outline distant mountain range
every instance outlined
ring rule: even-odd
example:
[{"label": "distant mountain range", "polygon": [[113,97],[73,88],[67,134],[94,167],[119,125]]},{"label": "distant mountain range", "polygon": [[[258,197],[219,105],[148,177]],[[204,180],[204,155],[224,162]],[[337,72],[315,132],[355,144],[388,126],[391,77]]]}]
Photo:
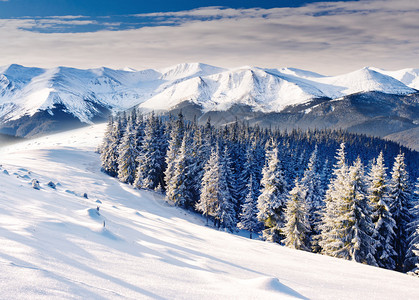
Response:
[{"label": "distant mountain range", "polygon": [[419,129],[419,69],[406,69],[398,71],[386,71],[370,67],[339,76],[325,76],[312,72],[292,68],[272,69],[249,67],[226,69],[199,63],[182,64],[159,70],[150,69],[137,71],[132,69],[118,70],[103,68],[85,70],[63,67],[50,69],[32,68],[14,65],[0,67],[0,133],[21,136],[34,136],[104,120],[110,112],[139,107],[145,111],[172,112],[181,109],[189,117],[195,116],[203,122],[210,116],[214,123],[222,124],[230,122],[236,118],[265,126],[279,126],[283,128],[341,128],[356,132],[391,138],[413,148],[419,149],[418,135]]}]

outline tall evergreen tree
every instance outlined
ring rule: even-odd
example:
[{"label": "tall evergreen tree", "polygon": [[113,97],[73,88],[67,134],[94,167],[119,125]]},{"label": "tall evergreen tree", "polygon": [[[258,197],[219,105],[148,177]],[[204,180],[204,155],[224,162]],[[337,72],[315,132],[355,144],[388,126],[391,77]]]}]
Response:
[{"label": "tall evergreen tree", "polygon": [[325,207],[322,214],[322,219],[320,229],[319,244],[322,248],[321,252],[324,254],[337,257],[340,250],[343,246],[342,238],[346,235],[342,230],[342,224],[340,224],[342,202],[344,201],[345,197],[349,197],[349,184],[348,180],[349,170],[346,161],[345,144],[342,143],[337,153],[336,159],[337,161],[335,165],[334,164],[333,177],[326,192],[325,203]]},{"label": "tall evergreen tree", "polygon": [[137,166],[136,177],[133,185],[138,188],[155,190],[161,183],[160,178],[162,175],[162,167],[163,159],[160,147],[160,140],[158,123],[158,119],[152,113],[147,117],[143,139],[137,159]]},{"label": "tall evergreen tree", "polygon": [[219,156],[218,149],[214,148],[209,159],[204,168],[204,174],[202,179],[200,200],[196,205],[196,209],[201,212],[206,216],[207,224],[208,225],[209,216],[215,217],[218,201],[218,193],[219,189],[218,185],[219,175]]},{"label": "tall evergreen tree", "polygon": [[134,125],[131,119],[127,123],[127,128],[126,128],[120,144],[118,147],[118,157],[117,161],[118,165],[118,179],[122,182],[130,184],[134,184],[133,183],[135,179],[136,165],[136,158],[138,154],[136,137],[136,133],[134,129]]},{"label": "tall evergreen tree", "polygon": [[102,170],[106,173],[113,177],[116,177],[118,173],[118,155],[119,157],[118,149],[120,141],[122,137],[122,132],[121,123],[118,118],[118,120],[111,121],[108,125],[108,130],[105,134],[104,142],[101,148],[101,152]]},{"label": "tall evergreen tree", "polygon": [[201,188],[202,178],[204,174],[204,167],[209,158],[211,149],[209,142],[204,139],[203,134],[203,130],[197,126],[194,126],[193,131],[193,136],[190,154],[191,158],[189,169],[190,174],[192,174],[190,183],[191,187],[191,196],[193,200],[194,204],[199,200]]},{"label": "tall evergreen tree", "polygon": [[344,256],[348,255],[344,252],[348,251],[351,260],[376,266],[378,265],[374,257],[376,250],[376,242],[374,239],[376,233],[374,225],[371,219],[371,209],[368,202],[367,195],[367,189],[366,180],[364,176],[364,168],[359,157],[349,171],[349,176],[351,191],[350,195],[351,197],[347,203],[346,209],[348,209],[347,217],[348,231],[348,237],[345,242],[346,249],[343,250]]},{"label": "tall evergreen tree", "polygon": [[258,232],[261,224],[258,220],[257,215],[257,198],[253,187],[254,185],[254,180],[252,175],[250,175],[249,182],[247,187],[248,189],[248,193],[246,197],[244,202],[241,207],[241,212],[239,216],[240,221],[237,226],[240,229],[248,230],[250,233],[250,239],[252,239],[253,233]]},{"label": "tall evergreen tree", "polygon": [[214,224],[218,227],[222,227],[227,229],[233,231],[236,223],[234,213],[231,197],[226,183],[228,179],[226,165],[224,157],[219,152],[219,148],[218,146],[213,149],[210,159],[204,167],[205,172],[203,177],[201,195],[200,199],[196,206],[196,210],[203,212],[203,214],[207,216],[207,223],[208,221],[208,216],[214,216]]},{"label": "tall evergreen tree", "polygon": [[263,176],[261,182],[262,187],[260,196],[258,198],[258,219],[264,223],[265,228],[263,232],[263,239],[270,241],[280,243],[283,238],[281,233],[281,229],[284,224],[284,212],[286,201],[286,196],[287,186],[278,156],[278,148],[275,142],[271,141],[267,148],[268,148],[266,155],[266,163],[262,171]]},{"label": "tall evergreen tree", "polygon": [[229,153],[227,147],[224,147],[223,153],[220,157],[220,169],[219,181],[220,195],[218,203],[217,213],[217,217],[215,217],[219,219],[219,225],[233,233],[237,223],[236,217],[235,208],[235,199],[231,196],[230,190],[227,183],[233,179],[230,177],[232,174],[229,163]]},{"label": "tall evergreen tree", "polygon": [[369,174],[370,184],[368,191],[368,197],[371,205],[372,211],[371,217],[375,227],[376,233],[375,239],[377,242],[377,249],[375,257],[378,264],[381,267],[394,270],[395,266],[394,257],[397,255],[393,248],[395,222],[390,212],[388,194],[388,185],[386,177],[386,168],[384,164],[384,160],[383,153],[381,152],[372,166]]},{"label": "tall evergreen tree", "polygon": [[376,244],[373,238],[375,232],[373,224],[370,217],[371,214],[367,199],[367,191],[364,176],[363,166],[359,158],[357,160],[351,168],[347,168],[345,156],[345,145],[342,143],[337,156],[337,161],[334,172],[335,176],[331,183],[326,195],[326,206],[322,221],[321,230],[321,237],[320,244],[322,248],[322,253],[332,256],[369,264],[377,265],[374,257]]},{"label": "tall evergreen tree", "polygon": [[407,227],[411,220],[411,216],[410,212],[411,206],[410,200],[411,196],[411,191],[409,185],[409,176],[406,169],[406,165],[404,159],[404,154],[400,153],[395,159],[391,174],[392,175],[389,187],[390,211],[396,223],[395,236],[393,247],[397,254],[396,260],[396,270],[400,271],[404,271],[404,262],[407,251],[408,237]]},{"label": "tall evergreen tree", "polygon": [[184,122],[182,113],[180,112],[177,119],[176,119],[171,127],[169,144],[168,145],[168,149],[166,153],[166,167],[164,179],[167,193],[173,193],[169,190],[173,187],[171,181],[174,175],[174,169],[175,163],[178,153],[180,147],[183,139],[185,127],[184,129]]},{"label": "tall evergreen tree", "polygon": [[309,210],[306,201],[306,188],[299,184],[299,179],[295,178],[295,187],[289,192],[285,213],[285,226],[281,229],[285,237],[283,241],[285,246],[300,250],[310,251],[310,245],[309,236],[310,231],[309,216]]},{"label": "tall evergreen tree", "polygon": [[316,236],[320,233],[319,228],[321,220],[321,211],[323,207],[323,193],[322,184],[320,176],[317,165],[317,144],[315,149],[311,155],[308,164],[301,181],[301,186],[305,191],[305,202],[307,207],[308,213],[308,221],[310,226],[310,230],[307,234],[312,243],[313,250],[317,252],[319,247],[317,244],[317,240],[310,237]]},{"label": "tall evergreen tree", "polygon": [[167,195],[168,199],[174,201],[176,205],[184,207],[189,207],[193,202],[191,191],[191,179],[195,175],[190,173],[191,158],[190,151],[190,146],[188,142],[188,136],[189,135],[185,134],[180,148],[174,164],[174,168],[173,177],[171,181],[171,186],[167,188]]},{"label": "tall evergreen tree", "polygon": [[411,271],[408,273],[419,277],[419,176],[416,181],[415,198],[415,202],[416,204],[414,208],[414,214],[413,212],[414,220],[409,224],[409,228],[411,233],[409,241],[409,246],[406,260],[405,264],[407,270]]}]

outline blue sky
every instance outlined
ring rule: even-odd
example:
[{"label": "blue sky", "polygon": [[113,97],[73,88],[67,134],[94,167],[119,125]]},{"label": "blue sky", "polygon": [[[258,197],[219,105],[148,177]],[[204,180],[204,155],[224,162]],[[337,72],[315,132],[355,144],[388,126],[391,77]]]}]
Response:
[{"label": "blue sky", "polygon": [[[303,6],[310,3],[319,2],[318,0],[217,0],[210,1],[206,0],[183,0],[179,1],[157,0],[149,1],[127,0],[37,0],[0,0],[0,18],[19,18],[41,20],[37,25],[25,29],[42,33],[75,32],[89,32],[103,30],[122,30],[152,26],[152,27],[160,25],[165,21],[165,26],[175,26],[179,24],[179,20],[174,21],[172,18],[159,18],[139,16],[143,14],[163,12],[173,12],[186,11],[206,7],[214,7],[240,9],[258,8],[269,9],[283,7],[296,7]],[[83,22],[63,23],[57,22],[54,27],[51,21],[47,27],[43,26],[42,19],[53,16],[78,16]],[[336,1],[326,1],[329,2],[338,2]],[[217,17],[211,16],[212,19]]]},{"label": "blue sky", "polygon": [[240,1],[189,1],[79,0],[0,0],[0,40],[5,41],[0,48],[0,65],[17,63],[29,66],[52,67],[60,65],[87,68],[105,66],[113,68],[131,67],[136,69],[160,68],[183,62],[201,62],[224,67],[236,67],[247,65],[266,67],[293,67],[310,70],[325,74],[338,74],[356,70],[365,66],[373,66],[392,70],[419,66],[419,4],[412,0],[385,0],[329,1],[324,2],[295,0],[289,1],[244,0]]},{"label": "blue sky", "polygon": [[[4,18],[30,16],[47,16],[70,15],[101,16],[133,14],[189,10],[202,7],[215,6],[220,6],[234,8],[249,8],[258,7],[263,8],[286,7],[291,7],[300,6],[308,3],[319,2],[318,0],[221,0],[215,0],[211,1],[205,0],[171,0],[154,0],[150,1],[128,0],[121,0],[117,1],[113,0],[11,0],[5,1],[0,0],[0,17]],[[337,1],[327,1],[331,3]]]}]

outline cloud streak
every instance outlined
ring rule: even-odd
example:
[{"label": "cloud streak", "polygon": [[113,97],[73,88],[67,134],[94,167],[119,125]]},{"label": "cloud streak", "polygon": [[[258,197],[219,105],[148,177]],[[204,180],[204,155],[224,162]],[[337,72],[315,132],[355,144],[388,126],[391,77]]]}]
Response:
[{"label": "cloud streak", "polygon": [[[254,65],[264,67],[282,67],[289,66],[311,70],[326,74],[336,74],[346,72],[369,65],[387,69],[399,69],[407,67],[419,67],[419,39],[417,35],[419,28],[419,9],[413,0],[390,1],[377,0],[371,1],[317,3],[297,8],[249,9],[229,9],[214,7],[179,12],[136,15],[131,30],[110,18],[105,18],[100,22],[79,16],[69,16],[39,19],[24,19],[0,20],[0,39],[9,42],[0,48],[0,65],[15,63],[48,67],[62,65],[86,68],[106,65],[115,68],[128,66],[140,69],[149,67],[158,68],[182,62],[198,61],[221,66],[232,67],[243,65]],[[82,26],[99,25],[97,31],[87,32],[64,32],[40,33],[35,30],[66,26]],[[148,27],[146,20],[154,25]]]}]

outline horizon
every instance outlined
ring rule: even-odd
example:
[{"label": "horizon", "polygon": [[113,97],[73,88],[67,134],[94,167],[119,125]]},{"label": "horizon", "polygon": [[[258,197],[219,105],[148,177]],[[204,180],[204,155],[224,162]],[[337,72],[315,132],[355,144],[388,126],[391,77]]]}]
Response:
[{"label": "horizon", "polygon": [[[244,65],[228,68],[210,64],[199,62],[183,62],[181,63],[175,64],[159,68],[149,68],[137,69],[127,66],[120,68],[112,68],[105,66],[100,66],[88,68],[79,68],[71,66],[60,65],[48,67],[42,67],[34,65],[25,65],[14,63],[0,65],[0,73],[4,73],[6,69],[12,66],[19,66],[25,68],[33,68],[37,69],[50,70],[56,68],[63,68],[76,69],[85,71],[94,70],[105,68],[117,71],[134,72],[139,72],[147,70],[153,70],[162,72],[166,69],[169,69],[183,64],[187,64],[191,65],[196,64],[206,65],[212,67],[224,68],[226,71],[230,71],[237,70],[245,68],[258,68],[263,70],[268,69],[263,67],[255,66]],[[379,69],[386,72],[394,72],[406,70],[419,70],[419,68],[411,67],[400,69],[384,69],[378,68],[374,66],[365,66],[360,68],[348,71],[350,72],[333,75],[315,72],[314,73],[327,77],[334,77],[347,74],[365,69]],[[282,70],[280,69],[293,69],[303,71],[312,72],[312,70],[306,69],[295,68],[292,66],[282,66],[274,69]],[[371,70],[375,72],[377,70]]]}]

